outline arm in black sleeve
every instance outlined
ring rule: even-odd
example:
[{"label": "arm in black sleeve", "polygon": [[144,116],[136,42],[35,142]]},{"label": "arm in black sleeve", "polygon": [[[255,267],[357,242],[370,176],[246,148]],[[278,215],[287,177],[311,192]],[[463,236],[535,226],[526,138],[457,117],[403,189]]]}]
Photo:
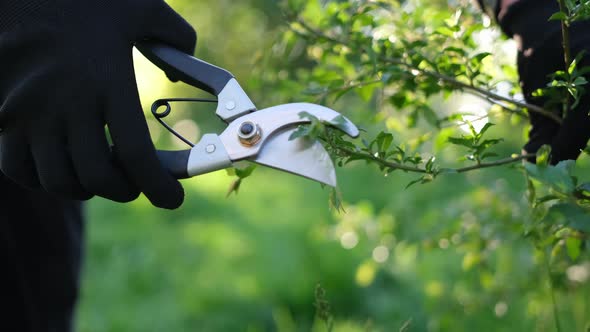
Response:
[{"label": "arm in black sleeve", "polygon": [[[549,82],[551,74],[565,67],[562,44],[560,23],[556,21],[547,21],[550,16],[560,10],[555,0],[520,0],[509,8],[506,14],[500,21],[503,30],[517,41],[518,47],[518,68],[520,84],[527,102],[553,111],[560,116],[563,105],[551,104],[547,98],[533,97],[533,92],[540,88],[546,87]],[[530,112],[531,129],[529,135],[529,140],[525,147],[525,151],[535,153],[544,143],[552,146],[551,162],[556,163],[562,160],[576,159],[585,147],[590,137],[590,117],[588,113],[590,109],[590,95],[586,93],[577,107],[569,111],[561,125],[541,114]],[[582,51],[590,52],[590,22],[578,22],[571,27],[572,53],[577,54]],[[578,67],[590,65],[590,58],[585,57]]]}]

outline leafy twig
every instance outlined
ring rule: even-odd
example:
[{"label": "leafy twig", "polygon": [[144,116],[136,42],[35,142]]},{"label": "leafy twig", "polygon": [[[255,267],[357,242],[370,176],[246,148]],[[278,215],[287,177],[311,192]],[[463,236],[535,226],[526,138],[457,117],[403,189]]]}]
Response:
[{"label": "leafy twig", "polygon": [[[559,116],[539,106],[520,101],[494,93],[490,91],[476,86],[472,84],[463,82],[453,77],[442,74],[441,73],[420,68],[397,58],[383,57],[379,57],[380,62],[381,61],[406,67],[409,70],[417,72],[422,75],[437,79],[451,85],[465,90],[479,97],[487,100],[491,99],[494,100],[507,102],[521,108],[527,109],[531,112],[535,112],[547,117],[560,124],[562,120]],[[319,39],[323,39],[332,43],[344,46],[348,46],[349,43],[328,35],[311,26],[303,19],[296,17],[295,20],[301,27]],[[363,49],[366,54],[371,50]],[[291,27],[292,30],[299,32]]]},{"label": "leafy twig", "polygon": [[319,319],[325,322],[327,331],[330,332],[333,330],[334,321],[331,312],[331,307],[329,302],[326,298],[326,292],[319,282],[316,286],[314,294],[315,300],[314,305],[316,309],[316,314]]},{"label": "leafy twig", "polygon": [[[381,166],[394,170],[400,170],[408,172],[426,174],[430,174],[431,172],[424,168],[414,166],[410,166],[403,164],[383,159],[368,153],[356,151],[334,143],[327,139],[328,144],[335,150],[345,154],[350,157],[354,157],[360,160],[369,160]],[[457,168],[444,168],[443,170],[448,173],[463,173],[480,169],[510,164],[537,156],[534,154],[524,154],[489,162],[482,162],[475,165]]]},{"label": "leafy twig", "polygon": [[562,119],[557,115],[538,106],[524,102],[519,101],[508,97],[502,96],[493,92],[481,88],[468,83],[463,82],[455,78],[433,71],[425,70],[407,63],[401,60],[393,58],[386,58],[382,60],[399,65],[406,66],[407,68],[429,77],[437,79],[456,87],[468,90],[475,95],[479,97],[487,100],[491,99],[497,101],[503,101],[512,104],[521,108],[525,108],[532,112],[538,113],[547,117],[558,123],[562,123]]}]

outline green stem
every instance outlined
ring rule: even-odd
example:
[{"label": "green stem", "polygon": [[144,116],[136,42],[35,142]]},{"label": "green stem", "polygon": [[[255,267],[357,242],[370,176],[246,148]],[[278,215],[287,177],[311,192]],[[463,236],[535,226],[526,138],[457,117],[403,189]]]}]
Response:
[{"label": "green stem", "polygon": [[556,330],[557,332],[561,332],[562,331],[561,326],[556,298],[555,293],[555,289],[553,281],[551,277],[551,275],[550,264],[548,255],[544,250],[544,260],[548,279],[550,290],[550,294],[552,303],[552,307],[554,319]]},{"label": "green stem", "polygon": [[[569,26],[569,19],[567,20],[561,20],[562,40],[562,45],[564,52],[565,70],[567,71],[573,60],[571,53],[570,39]],[[569,11],[565,3],[565,0],[558,0],[560,11],[564,13],[569,16]]]},{"label": "green stem", "polygon": [[[571,53],[570,37],[569,28],[569,18],[566,20],[561,20],[562,41],[562,45],[564,53],[565,71],[567,73],[569,73],[569,68],[573,61]],[[563,107],[563,111],[564,117],[569,112],[571,104],[571,97],[569,93],[567,93],[565,99]],[[565,0],[558,0],[560,11],[564,13],[569,17],[570,13],[565,3]]]}]

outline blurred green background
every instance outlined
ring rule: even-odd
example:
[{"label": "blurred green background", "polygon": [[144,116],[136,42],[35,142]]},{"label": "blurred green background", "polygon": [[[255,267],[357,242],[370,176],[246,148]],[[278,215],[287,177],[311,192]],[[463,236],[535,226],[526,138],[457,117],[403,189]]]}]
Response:
[{"label": "blurred green background", "polygon": [[[185,181],[186,201],[183,207],[175,211],[155,210],[144,197],[125,206],[96,198],[88,204],[87,251],[81,300],[77,321],[78,331],[325,331],[328,327],[316,316],[316,285],[321,284],[335,320],[334,331],[397,331],[405,325],[411,331],[554,331],[553,308],[545,271],[534,248],[521,235],[528,212],[523,173],[515,167],[496,168],[463,175],[449,175],[430,184],[405,189],[406,184],[417,176],[397,172],[383,178],[377,169],[360,164],[337,170],[346,214],[329,210],[328,191],[315,183],[280,172],[259,168],[243,183],[238,195],[225,196],[233,179],[222,171]],[[296,88],[289,90],[289,81],[282,82],[275,93],[263,81],[281,79],[291,59],[274,46],[285,21],[275,0],[170,0],[170,4],[195,26],[199,34],[196,56],[232,71],[259,107],[309,98]],[[583,331],[590,321],[590,265],[587,253],[575,265],[569,266],[555,300],[565,331]],[[157,98],[202,96],[192,88],[168,82],[160,71],[137,54],[138,82],[145,110]],[[202,134],[224,128],[209,105],[177,105],[171,123],[194,141]],[[493,134],[507,138],[498,151],[505,155],[518,151],[523,143],[524,124],[496,126]],[[356,120],[367,124],[374,115],[362,103],[344,99],[330,106]],[[152,136],[159,147],[182,148],[151,119]],[[461,154],[452,149],[441,152],[452,164]],[[580,177],[585,178],[589,165],[585,156],[580,162]],[[280,55],[268,61],[272,53]]]}]

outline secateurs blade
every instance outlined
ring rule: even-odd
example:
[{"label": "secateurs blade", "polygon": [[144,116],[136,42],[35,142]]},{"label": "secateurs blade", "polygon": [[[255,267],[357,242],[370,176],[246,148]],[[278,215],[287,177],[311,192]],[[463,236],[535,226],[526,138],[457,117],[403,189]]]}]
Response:
[{"label": "secateurs blade", "polygon": [[[179,80],[217,96],[217,105],[216,114],[229,126],[220,134],[205,134],[198,143],[194,145],[173,131],[161,118],[170,112],[168,101],[180,101],[188,99],[173,99],[156,101],[151,110],[165,127],[193,147],[189,150],[177,151],[157,151],[161,161],[171,174],[178,178],[187,178],[230,167],[236,162],[245,160],[311,179],[330,186],[336,187],[336,178],[334,166],[329,155],[320,142],[302,137],[291,140],[291,136],[298,126],[312,121],[301,114],[310,115],[328,124],[338,117],[338,128],[351,137],[357,137],[360,131],[352,122],[333,110],[323,106],[307,103],[291,103],[258,110],[254,104],[231,73],[166,45],[152,42],[140,42],[136,46],[140,52],[174,79]],[[158,108],[166,106],[164,113],[158,113]]]}]

